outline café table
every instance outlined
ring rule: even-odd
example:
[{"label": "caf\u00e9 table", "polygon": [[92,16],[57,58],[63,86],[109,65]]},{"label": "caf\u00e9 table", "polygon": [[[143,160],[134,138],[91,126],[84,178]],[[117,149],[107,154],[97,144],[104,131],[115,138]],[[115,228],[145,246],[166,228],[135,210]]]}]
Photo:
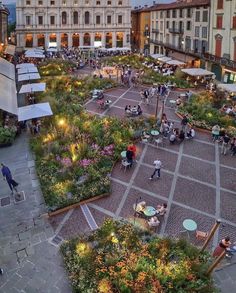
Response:
[{"label": "caf\u00e9 table", "polygon": [[171,108],[172,107],[176,105],[176,100],[171,100],[173,99],[169,100],[169,103],[171,104]]},{"label": "caf\u00e9 table", "polygon": [[154,137],[159,135],[159,131],[157,130],[151,130],[151,135],[154,136]]},{"label": "caf\u00e9 table", "polygon": [[126,157],[126,155],[127,151],[122,151],[121,154],[122,159],[125,159]]},{"label": "caf\u00e9 table", "polygon": [[197,230],[197,224],[194,220],[190,219],[185,219],[183,222],[183,226],[185,230],[179,232],[184,233],[185,231],[190,239],[190,234],[188,234]]},{"label": "caf\u00e9 table", "polygon": [[150,217],[154,216],[156,213],[156,209],[155,208],[151,206],[147,206],[144,210],[143,212],[145,216]]}]

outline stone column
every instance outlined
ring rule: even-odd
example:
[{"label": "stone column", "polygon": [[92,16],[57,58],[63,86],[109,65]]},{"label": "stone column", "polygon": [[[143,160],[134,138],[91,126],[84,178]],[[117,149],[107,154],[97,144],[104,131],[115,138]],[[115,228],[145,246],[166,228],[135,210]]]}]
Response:
[{"label": "stone column", "polygon": [[68,47],[71,48],[72,46],[72,33],[67,33],[68,37]]},{"label": "stone column", "polygon": [[61,49],[61,33],[57,33],[56,35],[57,37],[57,48]]},{"label": "stone column", "polygon": [[45,48],[47,49],[49,45],[49,35],[47,32],[45,35]]},{"label": "stone column", "polygon": [[102,33],[102,40],[101,38],[102,43],[102,47],[105,47],[105,34],[107,33],[103,32]]},{"label": "stone column", "polygon": [[84,44],[83,38],[84,34],[84,32],[80,32],[79,35],[79,40],[80,46],[83,46]]},{"label": "stone column", "polygon": [[94,46],[95,35],[96,34],[92,32],[91,34],[90,32],[90,45],[93,46]]},{"label": "stone column", "polygon": [[112,47],[116,47],[116,31],[113,31],[112,34]]}]

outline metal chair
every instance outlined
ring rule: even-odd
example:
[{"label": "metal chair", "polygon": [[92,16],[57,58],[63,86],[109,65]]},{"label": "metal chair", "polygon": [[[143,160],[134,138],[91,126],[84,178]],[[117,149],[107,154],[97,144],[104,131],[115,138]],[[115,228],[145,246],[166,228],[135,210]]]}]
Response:
[{"label": "metal chair", "polygon": [[124,158],[121,163],[121,165],[120,169],[122,169],[122,166],[124,168],[124,172],[126,172],[128,166],[129,168],[131,164],[132,163],[127,162],[126,158],[125,160]]},{"label": "metal chair", "polygon": [[204,232],[202,231],[196,230],[196,238],[199,240],[206,240],[208,236],[208,232]]}]

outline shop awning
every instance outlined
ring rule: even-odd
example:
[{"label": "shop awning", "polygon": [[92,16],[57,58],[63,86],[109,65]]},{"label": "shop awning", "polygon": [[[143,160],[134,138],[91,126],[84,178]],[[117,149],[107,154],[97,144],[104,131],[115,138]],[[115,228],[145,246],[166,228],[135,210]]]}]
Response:
[{"label": "shop awning", "polygon": [[28,58],[37,58],[41,59],[45,58],[45,55],[44,54],[40,54],[35,52],[30,52],[27,54],[25,54],[25,57]]},{"label": "shop awning", "polygon": [[10,79],[15,80],[15,66],[11,63],[4,59],[0,57],[0,74],[1,74]]},{"label": "shop awning", "polygon": [[17,110],[17,97],[15,80],[10,79],[0,74],[0,109],[1,109],[10,113],[17,115],[18,111]]},{"label": "shop awning", "polygon": [[12,45],[7,45],[7,46],[5,50],[5,54],[8,54],[14,56],[15,54],[16,46]]},{"label": "shop awning", "polygon": [[22,74],[31,73],[38,73],[38,71],[37,67],[33,67],[31,66],[32,67],[23,68],[19,68],[18,71],[18,75]]},{"label": "shop awning", "polygon": [[161,58],[162,57],[166,57],[162,54],[151,54],[150,56],[155,59]]},{"label": "shop awning", "polygon": [[190,68],[186,69],[182,69],[181,71],[191,76],[205,76],[214,75],[214,73],[201,68]]},{"label": "shop awning", "polygon": [[44,92],[46,88],[46,83],[32,83],[34,84],[30,84],[22,85],[21,90],[20,88],[19,94],[29,93],[36,92]]},{"label": "shop awning", "polygon": [[217,87],[231,93],[236,93],[236,84],[218,84]]},{"label": "shop awning", "polygon": [[49,103],[41,103],[37,104],[29,105],[27,106],[18,108],[18,121],[23,121],[31,119],[49,116],[53,115],[53,113],[52,111]]},{"label": "shop awning", "polygon": [[20,63],[22,64],[17,64],[16,67],[16,69],[24,68],[35,67],[36,67],[35,64],[31,63]]},{"label": "shop awning", "polygon": [[186,54],[184,54],[177,52],[173,52],[168,54],[170,55],[168,56],[172,57],[172,58],[186,63],[191,62],[197,58],[190,56]]},{"label": "shop awning", "polygon": [[186,63],[176,60],[171,60],[165,63],[169,64],[167,65],[171,65],[182,66],[186,64]]},{"label": "shop awning", "polygon": [[28,74],[23,74],[18,76],[18,80],[19,82],[22,81],[27,81],[39,79],[41,78],[39,74],[37,73],[30,73]]}]

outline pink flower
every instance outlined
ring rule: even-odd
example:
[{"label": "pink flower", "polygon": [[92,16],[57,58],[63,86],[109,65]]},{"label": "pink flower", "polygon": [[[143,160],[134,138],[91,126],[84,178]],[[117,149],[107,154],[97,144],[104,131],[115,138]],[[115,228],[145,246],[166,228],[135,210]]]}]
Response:
[{"label": "pink flower", "polygon": [[93,160],[89,159],[84,159],[80,161],[79,160],[79,165],[83,167],[86,167],[93,163]]},{"label": "pink flower", "polygon": [[66,157],[61,159],[61,163],[66,167],[68,167],[72,166],[72,162],[70,158]]}]

